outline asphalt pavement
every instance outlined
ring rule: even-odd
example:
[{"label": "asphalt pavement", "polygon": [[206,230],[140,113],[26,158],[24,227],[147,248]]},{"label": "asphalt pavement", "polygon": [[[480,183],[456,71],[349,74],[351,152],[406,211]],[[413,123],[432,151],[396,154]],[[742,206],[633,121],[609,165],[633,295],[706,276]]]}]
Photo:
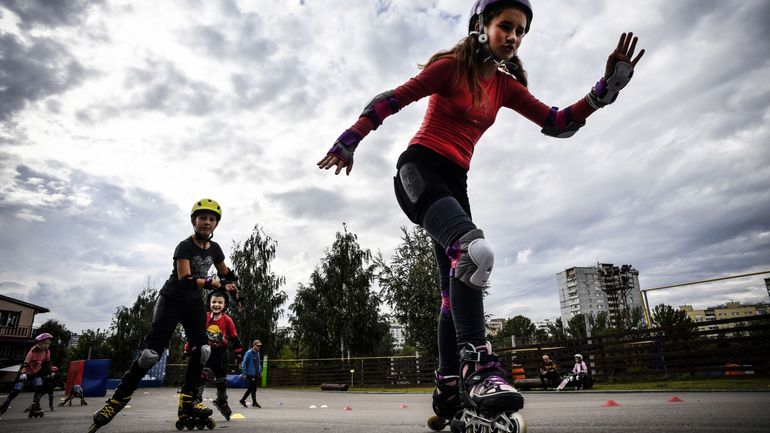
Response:
[{"label": "asphalt pavement", "polygon": [[[770,392],[604,392],[580,391],[576,392],[525,392],[525,407],[523,411],[531,433],[670,432],[770,432]],[[229,390],[234,414],[233,419],[227,422],[215,411],[217,425],[213,432],[365,432],[369,433],[416,432],[431,432],[424,423],[431,414],[430,394],[408,394],[302,391],[259,389],[258,400],[262,408],[243,408],[236,402],[244,390]],[[109,424],[100,429],[99,433],[154,432],[176,432],[176,394],[173,388],[139,389],[130,404]],[[80,406],[76,400],[72,406],[56,407],[54,413],[46,410],[44,418],[29,419],[23,411],[32,399],[31,393],[22,393],[0,421],[0,433],[74,432],[85,433],[90,426],[92,413],[101,407],[105,398],[89,397],[87,406]],[[55,405],[62,393],[57,391]],[[211,400],[204,403],[211,407]]]}]

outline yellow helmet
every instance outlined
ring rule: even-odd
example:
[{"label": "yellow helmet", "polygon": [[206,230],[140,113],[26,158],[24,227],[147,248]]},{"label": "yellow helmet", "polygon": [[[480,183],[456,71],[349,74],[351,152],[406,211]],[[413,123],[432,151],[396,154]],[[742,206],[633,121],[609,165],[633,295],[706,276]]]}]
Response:
[{"label": "yellow helmet", "polygon": [[222,212],[220,205],[214,200],[206,198],[203,198],[195,203],[191,211],[191,218],[195,218],[198,214],[204,211],[208,211],[213,212],[216,216],[218,222],[221,218]]}]

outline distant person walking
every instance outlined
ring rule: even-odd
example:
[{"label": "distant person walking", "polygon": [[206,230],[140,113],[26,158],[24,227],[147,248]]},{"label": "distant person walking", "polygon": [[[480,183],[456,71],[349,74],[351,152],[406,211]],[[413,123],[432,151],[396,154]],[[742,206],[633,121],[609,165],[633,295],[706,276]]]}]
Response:
[{"label": "distant person walking", "polygon": [[260,350],[262,345],[261,341],[257,339],[253,341],[252,348],[244,355],[241,366],[243,375],[245,375],[248,381],[248,388],[239,402],[243,407],[247,407],[246,400],[250,395],[252,399],[252,407],[261,408],[256,399],[257,381],[261,381],[262,369]]}]

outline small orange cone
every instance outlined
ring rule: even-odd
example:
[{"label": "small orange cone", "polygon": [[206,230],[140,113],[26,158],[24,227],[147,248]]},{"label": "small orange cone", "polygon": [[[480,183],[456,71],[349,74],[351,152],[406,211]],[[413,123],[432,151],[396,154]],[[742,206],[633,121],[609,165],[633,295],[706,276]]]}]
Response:
[{"label": "small orange cone", "polygon": [[401,409],[405,409],[408,408],[408,404],[404,403],[403,402],[400,406]]},{"label": "small orange cone", "polygon": [[602,406],[602,407],[606,407],[621,406],[621,405],[613,400],[607,400]]},{"label": "small orange cone", "polygon": [[684,400],[676,396],[675,396],[668,400],[669,404],[670,403],[684,402]]},{"label": "small orange cone", "polygon": [[344,409],[344,411],[352,411],[352,408],[349,406],[345,406]]}]

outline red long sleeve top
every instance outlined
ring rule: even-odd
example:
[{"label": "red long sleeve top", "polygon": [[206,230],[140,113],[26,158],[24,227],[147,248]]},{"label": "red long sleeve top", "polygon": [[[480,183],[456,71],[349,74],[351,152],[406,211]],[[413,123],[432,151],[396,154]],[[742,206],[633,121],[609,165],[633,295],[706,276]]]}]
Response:
[{"label": "red long sleeve top", "polygon": [[[426,67],[417,75],[395,89],[395,96],[398,101],[399,109],[426,96],[431,96],[421,127],[410,141],[410,145],[418,144],[429,148],[468,170],[475,146],[481,136],[494,122],[499,109],[504,106],[513,109],[541,127],[552,121],[556,127],[563,127],[572,121],[583,122],[594,110],[583,97],[569,107],[552,113],[551,108],[534,97],[527,88],[510,75],[498,70],[489,78],[479,80],[485,94],[480,105],[473,107],[471,94],[465,81],[455,79],[456,70],[455,59],[449,56],[440,59]],[[369,117],[363,116],[350,128],[364,138],[374,127]]]}]

